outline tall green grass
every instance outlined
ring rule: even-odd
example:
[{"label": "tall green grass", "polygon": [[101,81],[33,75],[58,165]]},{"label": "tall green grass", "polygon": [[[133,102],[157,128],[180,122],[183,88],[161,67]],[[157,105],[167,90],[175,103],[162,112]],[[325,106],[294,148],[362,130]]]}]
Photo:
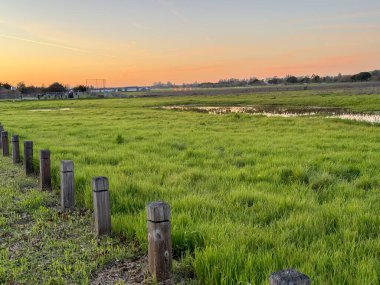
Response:
[{"label": "tall green grass", "polygon": [[[50,148],[52,155],[53,180],[57,186],[59,179],[59,160],[74,159],[78,205],[91,208],[91,177],[101,175],[108,176],[110,181],[113,231],[138,240],[142,247],[146,249],[146,228],[145,205],[150,201],[165,200],[172,206],[172,231],[175,258],[191,259],[195,273],[200,282],[206,284],[266,284],[268,276],[273,271],[293,267],[309,275],[315,284],[378,284],[380,280],[380,220],[379,216],[380,200],[380,137],[379,126],[319,117],[277,118],[236,114],[217,116],[200,113],[160,110],[149,107],[170,104],[228,105],[239,104],[271,104],[295,106],[309,105],[342,107],[357,111],[380,111],[380,95],[313,94],[309,92],[295,92],[233,96],[175,97],[103,100],[21,102],[0,103],[0,120],[11,134],[19,134],[22,139],[34,140],[35,149]],[[30,110],[71,108],[65,111],[61,110],[43,112]]]}]

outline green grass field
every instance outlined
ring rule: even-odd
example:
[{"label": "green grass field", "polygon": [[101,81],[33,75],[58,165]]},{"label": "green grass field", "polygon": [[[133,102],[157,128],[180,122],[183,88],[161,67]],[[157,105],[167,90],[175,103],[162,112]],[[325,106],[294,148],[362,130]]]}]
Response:
[{"label": "green grass field", "polygon": [[364,95],[347,94],[338,91],[331,93],[296,92],[264,93],[252,95],[211,96],[59,101],[0,102],[0,121],[11,134],[20,134],[20,140],[33,140],[35,148],[35,162],[37,166],[37,150],[45,148],[51,149],[53,181],[57,189],[59,184],[59,160],[74,159],[78,206],[92,207],[91,178],[100,175],[109,177],[111,196],[113,232],[135,239],[146,249],[146,227],[145,206],[149,201],[162,200],[169,202],[172,208],[172,232],[174,256],[185,264],[191,262],[197,280],[203,284],[267,284],[267,278],[272,271],[293,267],[310,276],[314,284],[380,284],[380,176],[380,130],[379,125],[316,117],[281,118],[235,114],[216,116],[203,113],[160,110],[150,107],[162,105],[190,104],[207,105],[243,105],[256,104],[292,106],[320,106],[341,107],[357,112],[380,112],[380,94]]}]

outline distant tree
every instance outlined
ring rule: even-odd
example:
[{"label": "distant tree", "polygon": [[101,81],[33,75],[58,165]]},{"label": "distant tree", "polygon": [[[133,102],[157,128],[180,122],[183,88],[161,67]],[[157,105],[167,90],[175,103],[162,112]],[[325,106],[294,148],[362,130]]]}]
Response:
[{"label": "distant tree", "polygon": [[301,83],[310,83],[311,79],[307,76],[303,77],[299,80]]},{"label": "distant tree", "polygon": [[75,92],[86,92],[88,88],[86,86],[82,85],[79,85],[73,88],[74,93]]},{"label": "distant tree", "polygon": [[162,88],[164,84],[160,81],[158,82],[154,82],[152,85],[152,87],[157,88]]},{"label": "distant tree", "polygon": [[331,76],[325,76],[321,78],[321,81],[327,83],[329,83],[334,82],[334,78]]},{"label": "distant tree", "polygon": [[155,88],[171,88],[176,87],[176,85],[168,81],[169,82],[165,83],[158,81],[160,82],[157,82],[153,83],[152,87]]},{"label": "distant tree", "polygon": [[259,83],[261,81],[255,77],[253,77],[248,80],[248,85],[254,85]]},{"label": "distant tree", "polygon": [[24,82],[22,81],[23,82],[19,82],[17,85],[17,90],[23,94],[26,94],[27,92],[27,88]]},{"label": "distant tree", "polygon": [[321,81],[321,77],[318,75],[313,74],[311,77],[311,81],[314,83],[320,83]]},{"label": "distant tree", "polygon": [[25,94],[30,94],[39,92],[43,92],[43,87],[39,87],[31,85],[27,86],[26,86],[24,82],[19,82],[17,85],[17,89],[20,93]]},{"label": "distant tree", "polygon": [[3,87],[5,89],[10,90],[12,86],[8,83],[4,83],[0,82],[0,87]]},{"label": "distant tree", "polygon": [[297,77],[288,75],[286,79],[286,82],[288,83],[295,84],[293,83],[298,83],[298,81]]},{"label": "distant tree", "polygon": [[46,92],[65,92],[68,90],[60,83],[56,82],[52,84],[46,88]]},{"label": "distant tree", "polygon": [[333,81],[336,82],[342,82],[343,80],[343,75],[340,73],[338,73],[338,75],[334,77],[333,76]]},{"label": "distant tree", "polygon": [[353,75],[351,78],[352,81],[366,81],[370,80],[371,76],[372,76],[371,73],[367,72],[360,72],[360,73]]},{"label": "distant tree", "polygon": [[351,80],[351,76],[349,75],[343,75],[341,79],[340,78],[340,82],[350,82]]},{"label": "distant tree", "polygon": [[380,70],[375,70],[371,72],[371,79],[376,81],[380,81]]},{"label": "distant tree", "polygon": [[199,83],[197,86],[197,87],[206,88],[212,88],[217,87],[217,84],[216,83],[208,82],[201,82],[203,83]]},{"label": "distant tree", "polygon": [[279,84],[283,83],[283,79],[281,78],[274,77],[268,80],[269,85],[270,84]]}]

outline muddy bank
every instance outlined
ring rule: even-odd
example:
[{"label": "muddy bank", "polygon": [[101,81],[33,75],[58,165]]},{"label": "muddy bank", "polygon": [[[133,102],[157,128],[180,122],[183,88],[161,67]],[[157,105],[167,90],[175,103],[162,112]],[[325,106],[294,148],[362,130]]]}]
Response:
[{"label": "muddy bank", "polygon": [[305,116],[321,114],[328,115],[335,115],[348,113],[346,109],[340,108],[319,107],[315,106],[299,107],[270,106],[266,105],[262,106],[202,106],[180,105],[175,106],[164,106],[159,108],[163,109],[172,110],[201,112],[212,114],[244,113],[251,114],[256,114],[263,115],[261,114],[274,115],[299,116]]},{"label": "muddy bank", "polygon": [[380,123],[380,115],[374,114],[365,114],[351,113],[346,109],[342,108],[320,107],[316,106],[298,107],[270,106],[202,106],[180,105],[174,106],[166,106],[158,107],[161,109],[170,110],[199,112],[217,115],[220,115],[234,113],[242,113],[254,115],[274,116],[283,117],[313,116],[320,115],[325,116],[328,118],[337,118],[347,120],[361,121],[375,124]]},{"label": "muddy bank", "polygon": [[357,121],[366,122],[374,124],[380,124],[380,115],[362,114],[340,114],[342,115],[333,116],[333,118],[337,118],[347,120],[352,120]]}]

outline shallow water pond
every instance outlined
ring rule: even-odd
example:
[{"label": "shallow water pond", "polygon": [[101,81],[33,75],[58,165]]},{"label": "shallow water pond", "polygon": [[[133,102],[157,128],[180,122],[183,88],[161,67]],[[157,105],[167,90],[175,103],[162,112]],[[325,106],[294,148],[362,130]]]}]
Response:
[{"label": "shallow water pond", "polygon": [[373,123],[380,123],[380,115],[376,114],[349,113],[349,111],[343,108],[331,108],[314,106],[304,107],[261,106],[202,106],[180,105],[175,105],[173,106],[162,106],[161,109],[170,110],[187,111],[202,112],[216,115],[220,115],[232,113],[242,113],[254,115],[258,115],[282,117],[314,116],[319,115],[324,115],[328,118],[336,118],[348,120],[352,120]]}]

